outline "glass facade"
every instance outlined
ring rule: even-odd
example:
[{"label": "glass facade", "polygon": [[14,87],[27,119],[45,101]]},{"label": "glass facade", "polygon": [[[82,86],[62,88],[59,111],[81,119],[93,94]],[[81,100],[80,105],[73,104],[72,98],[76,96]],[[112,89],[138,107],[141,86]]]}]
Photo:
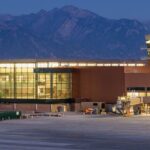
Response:
[{"label": "glass facade", "polygon": [[36,73],[35,74],[34,69],[38,67],[45,67],[50,68],[49,63],[38,64],[34,63],[13,63],[9,64],[0,64],[0,98],[9,99],[67,99],[72,97],[72,73],[70,72],[54,72],[56,71],[50,72],[42,72]]},{"label": "glass facade", "polygon": [[150,87],[128,87],[127,90],[127,96],[130,97],[145,97],[150,96]]}]

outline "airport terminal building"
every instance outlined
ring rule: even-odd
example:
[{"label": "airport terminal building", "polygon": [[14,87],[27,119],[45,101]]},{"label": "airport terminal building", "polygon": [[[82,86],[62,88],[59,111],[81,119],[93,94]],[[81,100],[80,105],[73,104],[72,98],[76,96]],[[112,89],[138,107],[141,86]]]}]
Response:
[{"label": "airport terminal building", "polygon": [[[0,109],[27,110],[51,111],[59,105],[66,105],[68,110],[76,110],[75,104],[83,101],[96,102],[115,103],[119,95],[120,96],[126,95],[129,96],[134,96],[132,95],[143,97],[150,96],[150,65],[148,60],[134,61],[84,61],[44,60],[0,60]],[[148,55],[149,53],[150,43],[149,36],[147,36]]]}]

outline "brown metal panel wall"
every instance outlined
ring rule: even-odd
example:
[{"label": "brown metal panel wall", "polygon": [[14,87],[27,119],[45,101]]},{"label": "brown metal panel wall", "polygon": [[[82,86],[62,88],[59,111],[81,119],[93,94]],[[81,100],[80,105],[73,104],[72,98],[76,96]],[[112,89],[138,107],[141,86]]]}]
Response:
[{"label": "brown metal panel wall", "polygon": [[14,104],[0,104],[0,111],[13,111],[14,109]]},{"label": "brown metal panel wall", "polygon": [[76,80],[73,82],[77,82],[79,83],[78,87],[74,87],[73,85],[73,94],[75,89],[78,89],[78,94],[74,94],[72,95],[76,97],[74,98],[87,98],[91,100],[92,101],[101,101],[105,102],[112,103],[116,101],[117,97],[123,95],[125,92],[125,83],[124,68],[122,67],[102,67],[98,68],[85,68],[79,69],[78,76],[76,73],[76,77],[72,79]]},{"label": "brown metal panel wall", "polygon": [[50,105],[46,104],[37,104],[37,111],[42,112],[50,112],[51,110],[51,105],[49,104]]},{"label": "brown metal panel wall", "polygon": [[125,82],[126,80],[125,84],[126,88],[131,87],[150,87],[150,73],[135,73],[137,74],[133,73],[129,73],[125,75]]},{"label": "brown metal panel wall", "polygon": [[147,66],[139,67],[125,67],[124,71],[125,69],[125,73],[137,73],[135,74],[139,73],[138,74],[142,73],[146,73],[144,74],[149,73],[150,73],[150,67],[148,64]]},{"label": "brown metal panel wall", "polygon": [[80,88],[79,90],[80,84],[80,73],[78,69],[74,72],[73,71],[72,78],[72,97],[75,98],[80,98]]},{"label": "brown metal panel wall", "polygon": [[147,66],[143,67],[126,67],[125,70],[125,85],[126,89],[128,87],[150,87],[150,66]]},{"label": "brown metal panel wall", "polygon": [[28,112],[32,111],[36,111],[36,105],[34,104],[16,104],[16,110],[19,111],[30,111]]}]

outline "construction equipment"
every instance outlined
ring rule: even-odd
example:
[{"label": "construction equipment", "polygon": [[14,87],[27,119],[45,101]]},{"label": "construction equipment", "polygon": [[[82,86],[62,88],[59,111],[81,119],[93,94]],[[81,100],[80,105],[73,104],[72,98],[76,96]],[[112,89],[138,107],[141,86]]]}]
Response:
[{"label": "construction equipment", "polygon": [[131,98],[132,97],[127,97],[123,96],[125,97],[118,97],[117,103],[116,106],[116,113],[120,114],[124,116],[130,116],[136,114],[140,114],[141,112],[141,107],[143,103],[143,99],[139,97],[135,97]]},{"label": "construction equipment", "polygon": [[105,103],[101,102],[81,102],[80,109],[81,107],[81,111],[82,111],[86,114],[102,114],[100,113],[105,112]]}]

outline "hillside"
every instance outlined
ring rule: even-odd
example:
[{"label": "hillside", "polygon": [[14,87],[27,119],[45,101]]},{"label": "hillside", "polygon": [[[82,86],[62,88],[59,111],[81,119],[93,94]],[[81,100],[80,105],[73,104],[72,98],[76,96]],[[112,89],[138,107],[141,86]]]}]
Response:
[{"label": "hillside", "polygon": [[149,29],[145,25],[140,22],[136,20],[123,19],[117,20],[110,19],[102,17],[94,13],[87,10],[80,9],[76,7],[72,6],[65,6],[61,8],[56,8],[50,11],[41,10],[37,13],[25,15],[18,16],[4,15],[0,15],[0,59],[25,58],[50,58],[73,59],[139,59],[145,56],[146,52],[140,49],[145,47],[145,34],[149,33]]}]

